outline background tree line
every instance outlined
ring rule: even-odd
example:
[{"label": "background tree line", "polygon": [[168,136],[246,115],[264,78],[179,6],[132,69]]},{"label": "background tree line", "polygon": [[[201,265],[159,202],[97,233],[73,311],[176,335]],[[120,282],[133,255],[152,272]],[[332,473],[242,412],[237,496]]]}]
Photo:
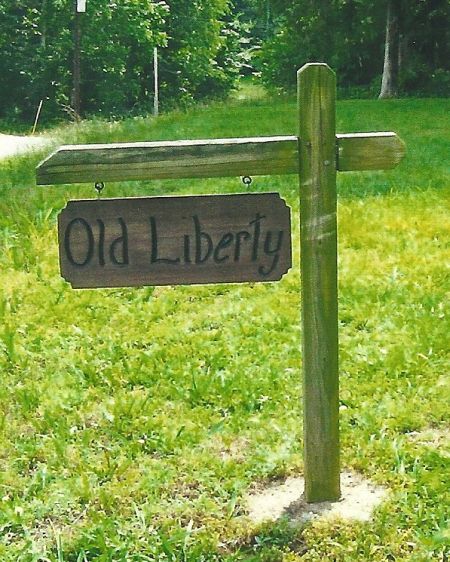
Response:
[{"label": "background tree line", "polygon": [[[153,47],[159,47],[160,65],[160,97],[164,108],[183,105],[195,100],[226,95],[235,85],[240,74],[260,72],[266,85],[286,89],[294,85],[296,68],[308,61],[326,61],[337,71],[340,86],[347,95],[378,95],[380,88],[382,71],[391,72],[388,95],[403,94],[447,95],[450,89],[449,66],[450,57],[449,4],[446,0],[383,0],[378,2],[363,0],[172,0],[87,0],[87,12],[81,19],[82,110],[84,114],[118,115],[148,112],[153,104]],[[41,99],[45,99],[45,117],[60,117],[71,109],[72,71],[75,0],[0,0],[0,118],[30,121]]]},{"label": "background tree line", "polygon": [[393,96],[398,93],[410,95],[448,95],[450,91],[449,63],[450,59],[450,3],[446,0],[384,0],[373,2],[366,0],[303,0],[295,2],[288,0],[270,0],[274,17],[273,33],[262,45],[260,63],[264,82],[287,88],[295,83],[295,72],[299,61],[325,61],[336,70],[340,87],[348,94],[375,96],[379,93],[384,60],[384,71],[393,74],[383,97]]},{"label": "background tree line", "polygon": [[[160,46],[160,98],[166,106],[186,104],[195,99],[223,95],[230,89],[239,74],[240,40],[228,0],[87,0],[87,13],[79,15],[81,30],[81,75],[82,109],[84,114],[120,115],[129,112],[146,112],[152,107],[153,85],[153,49]],[[75,0],[0,0],[0,118],[21,118],[29,120],[33,115],[40,100],[44,98],[46,115],[62,115],[61,111],[67,110],[70,114],[74,41]]]}]

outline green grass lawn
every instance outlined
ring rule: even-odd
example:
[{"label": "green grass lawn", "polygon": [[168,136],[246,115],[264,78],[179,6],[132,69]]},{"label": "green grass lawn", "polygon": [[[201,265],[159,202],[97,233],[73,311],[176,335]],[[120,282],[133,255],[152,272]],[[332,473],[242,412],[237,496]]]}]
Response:
[{"label": "green grass lawn", "polygon": [[[56,217],[69,198],[95,197],[94,186],[35,187],[34,168],[42,153],[0,162],[0,369],[0,558],[3,562],[286,561],[447,561],[450,553],[449,340],[450,197],[448,160],[449,100],[431,100],[347,101],[338,102],[338,132],[394,130],[405,140],[409,153],[398,169],[339,175],[340,347],[342,466],[389,488],[388,499],[377,509],[371,522],[319,521],[295,528],[286,521],[256,526],[246,518],[244,495],[268,483],[302,473],[298,232],[298,189],[296,176],[255,177],[252,187],[255,191],[279,191],[292,208],[294,220],[294,268],[279,283],[75,291],[58,276]],[[60,142],[98,142],[287,134],[296,133],[296,102],[289,98],[268,99],[261,96],[162,116],[157,121],[141,118],[117,123],[89,122],[52,131]],[[128,182],[106,185],[105,197],[181,193],[235,193],[245,190],[238,178],[195,181]]]}]

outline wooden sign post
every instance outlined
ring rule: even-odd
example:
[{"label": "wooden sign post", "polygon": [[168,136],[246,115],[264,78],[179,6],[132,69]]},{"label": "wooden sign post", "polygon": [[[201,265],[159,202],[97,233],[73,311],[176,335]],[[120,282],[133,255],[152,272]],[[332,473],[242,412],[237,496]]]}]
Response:
[{"label": "wooden sign post", "polygon": [[340,498],[338,354],[337,248],[336,152],[335,129],[335,75],[326,65],[309,65],[298,72],[300,199],[300,247],[302,291],[303,363],[304,451],[305,494],[310,502]]},{"label": "wooden sign post", "polygon": [[[336,207],[336,171],[393,169],[406,153],[404,143],[392,132],[335,134],[335,75],[326,64],[306,64],[298,73],[299,135],[293,136],[68,146],[63,146],[37,167],[37,181],[39,185],[105,181],[282,174],[300,174],[301,282],[303,342],[304,450],[305,498],[309,502],[336,500],[340,495],[338,396],[337,230]],[[60,251],[63,274],[77,287],[115,286],[119,284],[217,282],[280,279],[290,266],[289,212],[277,194],[262,194],[242,205],[226,198],[246,196],[211,196],[201,214],[194,198],[167,198],[168,203],[142,202],[142,211],[137,212],[132,199],[92,202],[70,202],[60,217]],[[171,209],[182,220],[178,226],[167,224],[160,230]],[[164,256],[159,245],[161,234],[167,237]],[[223,216],[218,212],[221,205],[229,209]]]}]

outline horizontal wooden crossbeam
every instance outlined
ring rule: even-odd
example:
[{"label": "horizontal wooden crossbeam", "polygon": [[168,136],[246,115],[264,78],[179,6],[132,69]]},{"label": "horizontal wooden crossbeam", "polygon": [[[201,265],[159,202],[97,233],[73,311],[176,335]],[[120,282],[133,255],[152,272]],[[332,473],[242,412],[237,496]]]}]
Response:
[{"label": "horizontal wooden crossbeam", "polygon": [[[37,185],[85,183],[101,181],[108,182],[131,180],[169,179],[269,175],[298,173],[298,138],[294,136],[278,136],[274,137],[240,138],[106,144],[74,145],[62,146],[37,166]],[[338,171],[387,169],[395,167],[405,155],[405,145],[394,132],[336,134],[337,166]]]}]

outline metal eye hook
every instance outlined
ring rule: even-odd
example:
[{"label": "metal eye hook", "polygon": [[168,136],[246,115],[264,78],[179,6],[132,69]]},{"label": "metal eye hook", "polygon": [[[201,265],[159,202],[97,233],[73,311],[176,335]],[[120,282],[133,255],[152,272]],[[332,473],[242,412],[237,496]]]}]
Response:
[{"label": "metal eye hook", "polygon": [[242,179],[243,184],[247,187],[247,191],[249,189],[252,182],[253,181],[251,177],[249,176],[242,176],[241,181]]},{"label": "metal eye hook", "polygon": [[97,192],[98,199],[99,198],[101,197],[101,193],[103,190],[105,186],[104,182],[95,182],[94,187]]}]

